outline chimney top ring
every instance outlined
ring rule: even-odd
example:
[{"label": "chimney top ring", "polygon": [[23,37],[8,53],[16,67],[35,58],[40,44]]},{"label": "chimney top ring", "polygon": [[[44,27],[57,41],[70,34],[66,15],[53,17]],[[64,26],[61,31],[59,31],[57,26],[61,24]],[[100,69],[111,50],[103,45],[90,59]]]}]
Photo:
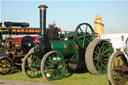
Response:
[{"label": "chimney top ring", "polygon": [[39,6],[37,7],[44,10],[48,8],[49,7],[45,5],[41,5]]}]

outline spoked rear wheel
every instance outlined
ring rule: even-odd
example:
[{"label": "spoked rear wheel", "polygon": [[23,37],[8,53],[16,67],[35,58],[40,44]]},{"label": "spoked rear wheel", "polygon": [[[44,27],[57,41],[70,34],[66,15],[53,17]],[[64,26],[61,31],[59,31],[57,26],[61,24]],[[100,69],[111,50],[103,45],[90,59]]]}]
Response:
[{"label": "spoked rear wheel", "polygon": [[90,43],[87,48],[85,55],[85,62],[88,69],[90,73],[95,74],[103,74],[107,73],[107,67],[109,59],[109,58],[113,52],[113,49],[111,45],[108,41],[102,39],[100,40],[95,40]]},{"label": "spoked rear wheel", "polygon": [[61,53],[60,53],[56,51],[51,51],[46,54],[44,56],[41,63],[41,71],[44,78],[48,80],[58,80],[62,78],[65,72],[66,64],[64,60],[64,58]]},{"label": "spoked rear wheel", "polygon": [[27,76],[29,78],[38,78],[42,76],[41,72],[40,71],[40,61],[39,57],[34,55],[34,48],[30,49],[30,50],[26,56],[24,58],[22,65],[22,71],[26,77]]},{"label": "spoked rear wheel", "polygon": [[108,65],[108,75],[109,79],[112,84],[113,85],[125,85],[126,82],[128,77],[128,72],[127,61],[123,53],[124,52],[118,51],[114,53],[113,53],[111,57],[110,58]]},{"label": "spoked rear wheel", "polygon": [[1,57],[0,58],[0,74],[3,75],[9,74],[12,73],[13,69],[13,64],[12,60],[8,57],[3,56]]}]

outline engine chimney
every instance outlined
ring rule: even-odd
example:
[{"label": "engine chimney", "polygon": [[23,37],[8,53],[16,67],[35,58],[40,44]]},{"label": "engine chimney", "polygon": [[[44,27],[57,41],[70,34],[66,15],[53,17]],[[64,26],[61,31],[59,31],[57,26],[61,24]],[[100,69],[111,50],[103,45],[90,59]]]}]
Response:
[{"label": "engine chimney", "polygon": [[45,5],[41,5],[37,7],[40,8],[40,35],[44,38],[46,38],[46,9],[49,7]]}]

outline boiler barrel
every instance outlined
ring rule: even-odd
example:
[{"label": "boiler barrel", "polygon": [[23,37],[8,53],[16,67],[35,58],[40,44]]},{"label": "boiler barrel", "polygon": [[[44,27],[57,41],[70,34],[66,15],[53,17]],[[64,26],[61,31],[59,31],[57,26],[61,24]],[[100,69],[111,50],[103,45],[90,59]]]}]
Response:
[{"label": "boiler barrel", "polygon": [[78,47],[76,43],[74,42],[76,41],[71,40],[68,40],[64,41],[44,41],[40,43],[36,43],[34,47],[35,53],[37,55],[41,57],[44,57],[41,55],[45,55],[47,52],[52,51],[57,51],[61,53],[65,56],[71,56],[75,54],[78,50]]},{"label": "boiler barrel", "polygon": [[57,51],[61,53],[65,56],[72,56],[74,54],[78,51],[78,47],[76,43],[74,42],[76,41],[68,40],[66,41],[51,41],[51,45],[52,51]]}]

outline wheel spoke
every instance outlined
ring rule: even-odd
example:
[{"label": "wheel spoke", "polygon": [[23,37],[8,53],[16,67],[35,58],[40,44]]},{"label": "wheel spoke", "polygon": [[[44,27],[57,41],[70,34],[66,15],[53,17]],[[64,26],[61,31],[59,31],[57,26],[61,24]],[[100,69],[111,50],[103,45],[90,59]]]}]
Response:
[{"label": "wheel spoke", "polygon": [[104,53],[105,47],[105,45],[102,49],[102,52],[100,53]]},{"label": "wheel spoke", "polygon": [[95,66],[97,68],[99,64],[99,62],[97,62]]},{"label": "wheel spoke", "polygon": [[100,53],[100,47],[98,46],[97,45],[98,53]]},{"label": "wheel spoke", "polygon": [[118,57],[117,60],[117,65],[120,65],[120,57]]},{"label": "wheel spoke", "polygon": [[86,38],[86,39],[88,42],[89,44],[91,42],[90,39]]},{"label": "wheel spoke", "polygon": [[104,61],[102,62],[108,63],[109,59],[104,59]]},{"label": "wheel spoke", "polygon": [[55,63],[59,64],[60,60],[59,54],[57,54],[57,62]]},{"label": "wheel spoke", "polygon": [[82,47],[85,47],[85,40],[87,32],[87,30],[88,26],[86,26],[85,32],[83,38],[84,36],[83,41]]},{"label": "wheel spoke", "polygon": [[54,70],[53,68],[50,74],[51,76],[49,77],[54,78]]},{"label": "wheel spoke", "polygon": [[46,66],[50,64],[50,62],[48,61],[44,63],[46,64]]},{"label": "wheel spoke", "polygon": [[101,72],[100,63],[98,65],[98,71]]},{"label": "wheel spoke", "polygon": [[85,36],[83,42],[82,46],[85,47]]},{"label": "wheel spoke", "polygon": [[104,43],[103,42],[100,48],[102,54],[103,51],[105,46],[104,47]]},{"label": "wheel spoke", "polygon": [[110,52],[110,49],[106,49],[103,53],[105,53]]},{"label": "wheel spoke", "polygon": [[97,57],[96,55],[93,59],[94,61],[98,61],[99,59],[98,55]]},{"label": "wheel spoke", "polygon": [[84,38],[84,35],[82,35],[77,38],[79,40]]},{"label": "wheel spoke", "polygon": [[59,74],[57,69],[55,69],[53,75],[54,73],[54,77],[57,78],[59,77]]},{"label": "wheel spoke", "polygon": [[50,66],[45,66],[45,69],[52,69],[54,67]]},{"label": "wheel spoke", "polygon": [[103,68],[106,70],[106,66],[102,63],[101,63]]},{"label": "wheel spoke", "polygon": [[98,56],[100,55],[96,52],[94,53]]},{"label": "wheel spoke", "polygon": [[85,33],[87,34],[87,32],[88,26],[86,25]]},{"label": "wheel spoke", "polygon": [[83,30],[80,28],[79,28],[82,34],[84,34]]},{"label": "wheel spoke", "polygon": [[53,63],[52,57],[50,55],[49,60],[50,61],[48,62]]}]

